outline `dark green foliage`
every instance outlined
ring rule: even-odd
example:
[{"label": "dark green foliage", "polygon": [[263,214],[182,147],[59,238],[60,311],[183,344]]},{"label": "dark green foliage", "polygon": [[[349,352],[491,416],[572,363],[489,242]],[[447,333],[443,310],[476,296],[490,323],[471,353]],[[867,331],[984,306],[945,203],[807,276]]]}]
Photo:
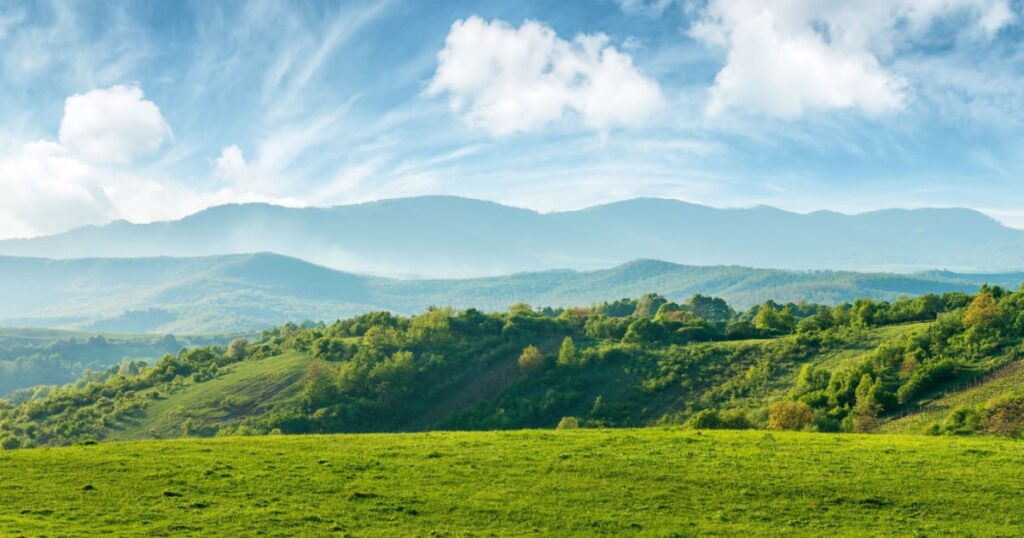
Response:
[{"label": "dark green foliage", "polygon": [[723,429],[734,430],[749,429],[754,426],[747,418],[742,410],[734,410],[720,411],[712,409],[706,409],[695,414],[686,422],[685,427],[693,429]]}]

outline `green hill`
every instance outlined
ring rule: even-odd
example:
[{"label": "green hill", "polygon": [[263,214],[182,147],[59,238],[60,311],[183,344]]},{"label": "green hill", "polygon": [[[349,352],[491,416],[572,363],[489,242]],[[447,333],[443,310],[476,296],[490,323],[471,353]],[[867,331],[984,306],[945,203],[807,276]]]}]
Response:
[{"label": "green hill", "polygon": [[915,275],[821,271],[788,271],[726,266],[697,267],[643,259],[602,271],[552,271],[483,278],[447,280],[399,280],[348,274],[275,254],[254,254],[189,258],[99,259],[57,260],[0,257],[0,321],[0,325],[61,328],[86,331],[173,334],[244,332],[306,320],[329,322],[378,309],[409,315],[435,305],[500,311],[517,302],[556,307],[613,300],[654,291],[677,302],[697,293],[721,297],[742,309],[768,300],[838,304],[864,298],[892,301],[902,295],[953,292],[973,292],[982,282],[1016,289],[1024,279],[1021,273],[977,275],[936,272]]},{"label": "green hill", "polygon": [[877,533],[896,536],[1014,536],[1024,527],[1024,497],[1015,493],[1024,477],[1019,442],[990,438],[952,440],[919,436],[809,434],[780,432],[701,432],[653,428],[636,430],[529,431],[361,435],[244,437],[117,443],[55,449],[0,452],[0,536],[279,536],[466,536],[470,535],[635,536],[860,536]]},{"label": "green hill", "polygon": [[[128,361],[107,372],[14,404],[0,403],[0,444],[10,448],[104,440],[277,433],[387,432],[551,428],[556,426],[623,427],[682,424],[698,428],[806,429],[827,432],[874,432],[915,415],[930,417],[928,432],[1024,434],[1024,402],[1011,371],[1024,355],[1024,293],[984,287],[974,296],[952,293],[886,302],[863,300],[841,306],[765,303],[738,313],[721,300],[698,295],[678,304],[653,294],[580,308],[536,310],[521,303],[500,314],[435,308],[409,318],[379,311],[326,325],[287,325],[263,332],[259,340],[185,350],[148,366]],[[932,425],[945,420],[933,406],[948,393],[970,383],[989,385],[986,397],[1008,395],[1009,400],[973,410],[954,427]]]}]

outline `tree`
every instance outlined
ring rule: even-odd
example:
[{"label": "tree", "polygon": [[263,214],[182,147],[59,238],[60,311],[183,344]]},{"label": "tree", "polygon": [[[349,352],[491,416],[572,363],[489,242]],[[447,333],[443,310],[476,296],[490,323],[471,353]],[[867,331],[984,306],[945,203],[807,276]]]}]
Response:
[{"label": "tree", "polygon": [[806,404],[802,402],[781,401],[771,404],[769,411],[769,428],[777,430],[803,430],[811,424],[813,416],[811,408]]},{"label": "tree", "polygon": [[333,379],[334,375],[330,368],[321,361],[317,360],[307,366],[304,377],[304,382],[303,401],[308,409],[316,409],[327,406],[335,400],[336,396],[336,386]]},{"label": "tree", "polygon": [[637,316],[644,318],[653,318],[657,312],[660,306],[668,302],[665,298],[657,294],[652,293],[641,296],[637,301],[637,305],[634,314]]},{"label": "tree", "polygon": [[626,342],[639,343],[651,343],[659,341],[664,335],[664,331],[662,326],[646,318],[639,318],[632,322],[627,329],[624,339]]},{"label": "tree", "polygon": [[755,328],[761,331],[773,334],[786,334],[793,330],[795,323],[791,312],[788,307],[784,309],[780,312],[768,304],[764,304],[759,307],[753,320],[753,324]]},{"label": "tree", "polygon": [[704,296],[697,293],[689,299],[689,305],[695,315],[710,322],[726,323],[736,314],[723,299]]},{"label": "tree", "polygon": [[232,361],[241,361],[248,357],[249,353],[249,343],[247,339],[240,337],[232,340],[229,344],[225,352],[225,356]]},{"label": "tree", "polygon": [[544,365],[544,358],[538,348],[532,345],[528,345],[523,350],[518,359],[518,363],[520,371],[525,374],[532,374],[542,369]]},{"label": "tree", "polygon": [[987,290],[983,290],[977,294],[968,307],[964,314],[963,321],[964,326],[971,327],[988,324],[999,316],[999,309],[997,304],[991,293]]},{"label": "tree", "polygon": [[568,336],[563,339],[557,360],[557,364],[561,366],[568,366],[578,364],[578,355],[573,341],[571,337]]}]

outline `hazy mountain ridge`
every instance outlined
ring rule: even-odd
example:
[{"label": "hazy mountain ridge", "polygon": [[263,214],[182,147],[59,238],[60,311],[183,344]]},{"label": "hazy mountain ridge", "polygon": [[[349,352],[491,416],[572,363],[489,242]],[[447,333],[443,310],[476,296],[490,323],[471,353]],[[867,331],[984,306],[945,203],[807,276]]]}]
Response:
[{"label": "hazy mountain ridge", "polygon": [[425,196],[327,208],[288,208],[263,204],[227,205],[210,208],[177,221],[137,224],[120,221],[98,227],[86,227],[47,237],[0,241],[0,255],[54,258],[192,256],[273,252],[341,270],[367,274],[445,278],[495,275],[566,268],[591,271],[639,259],[658,259],[687,265],[734,265],[801,270],[818,269],[907,272],[940,269],[969,272],[1014,271],[1024,269],[1024,231],[1007,228],[983,214],[967,209],[893,209],[850,215],[826,211],[799,214],[762,206],[744,209],[719,209],[666,199],[634,199],[573,211],[543,214],[484,201],[444,196]]},{"label": "hazy mountain ridge", "polygon": [[432,306],[502,310],[519,300],[540,306],[580,305],[656,292],[678,301],[697,293],[723,297],[735,306],[744,307],[768,300],[837,303],[864,297],[883,299],[934,292],[956,291],[973,292],[984,281],[1016,289],[1024,278],[1024,273],[976,275],[941,272],[913,275],[824,271],[789,271],[728,266],[685,266],[661,261],[641,260],[598,271],[581,272],[561,270],[469,279],[433,280],[399,280],[345,273],[276,254],[251,254],[191,258],[91,259],[65,260],[0,257],[0,297],[0,325],[130,332],[193,333],[243,331],[309,319],[331,321],[375,309],[410,314]]}]

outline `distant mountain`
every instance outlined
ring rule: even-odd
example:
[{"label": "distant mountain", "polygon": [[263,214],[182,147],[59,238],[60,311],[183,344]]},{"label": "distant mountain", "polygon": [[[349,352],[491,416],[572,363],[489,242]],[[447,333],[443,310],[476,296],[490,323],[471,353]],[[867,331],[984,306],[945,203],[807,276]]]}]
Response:
[{"label": "distant mountain", "polygon": [[581,305],[656,292],[678,301],[696,293],[720,296],[739,308],[768,300],[837,303],[864,297],[883,299],[934,292],[973,291],[984,281],[1016,289],[1024,278],[1024,273],[977,275],[944,272],[913,275],[822,271],[806,272],[758,269],[730,266],[695,267],[648,260],[631,262],[611,269],[587,272],[560,270],[461,280],[402,280],[353,275],[273,253],[187,258],[101,259],[54,260],[0,256],[0,325],[79,329],[94,331],[175,333],[220,333],[251,330],[291,321],[316,320],[329,321],[376,309],[411,314],[432,306],[474,307],[486,310],[502,310],[519,300],[538,306]]},{"label": "distant mountain", "polygon": [[822,211],[802,215],[772,208],[718,209],[666,199],[636,199],[574,211],[544,214],[466,198],[430,196],[325,208],[288,208],[262,204],[228,205],[207,209],[178,221],[138,224],[119,221],[103,226],[81,228],[53,236],[0,241],[0,255],[58,258],[182,256],[205,256],[240,253],[274,252],[340,270],[385,276],[407,276],[444,278],[494,275],[563,268],[593,270],[645,258],[694,265],[737,265],[802,270],[818,269],[909,272],[939,269],[966,272],[1024,271],[1024,231],[1007,228],[981,213],[964,209],[885,210],[853,215]]}]

